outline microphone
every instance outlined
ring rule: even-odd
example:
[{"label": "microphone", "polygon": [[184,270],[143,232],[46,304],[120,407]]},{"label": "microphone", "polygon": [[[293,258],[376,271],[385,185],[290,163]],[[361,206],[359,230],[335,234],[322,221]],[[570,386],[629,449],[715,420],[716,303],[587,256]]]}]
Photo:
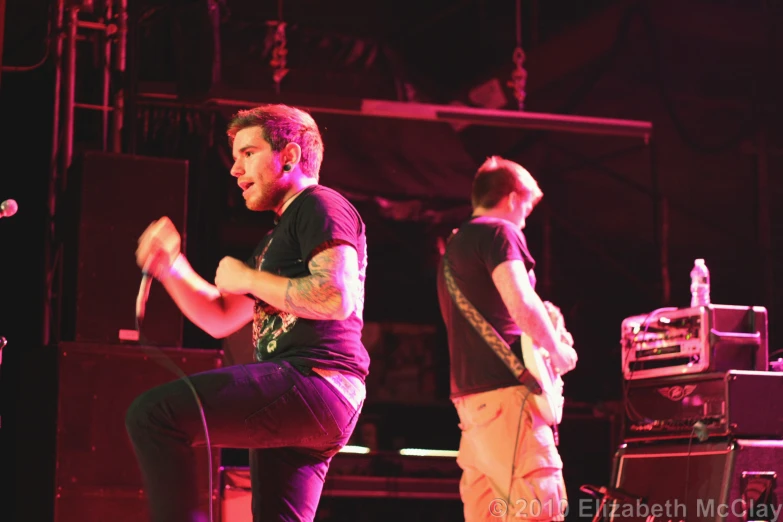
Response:
[{"label": "microphone", "polygon": [[0,203],[0,218],[9,217],[13,216],[18,210],[18,206],[17,202],[13,199],[9,199]]},{"label": "microphone", "polygon": [[154,277],[147,271],[145,269],[142,273],[142,277],[136,302],[136,316],[139,322],[143,321],[145,314],[146,305],[150,290],[151,285]]}]

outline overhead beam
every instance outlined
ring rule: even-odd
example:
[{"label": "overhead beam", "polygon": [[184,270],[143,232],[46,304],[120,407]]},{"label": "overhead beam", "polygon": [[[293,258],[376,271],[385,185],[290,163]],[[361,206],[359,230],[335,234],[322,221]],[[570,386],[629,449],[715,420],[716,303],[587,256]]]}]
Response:
[{"label": "overhead beam", "polygon": [[360,113],[364,115],[397,118],[466,123],[499,127],[510,127],[539,130],[634,137],[648,140],[652,132],[652,122],[593,117],[478,108],[373,100],[362,100]]},{"label": "overhead beam", "polygon": [[[328,99],[310,96],[282,96],[275,94],[264,95],[260,94],[249,99],[222,97],[216,97],[205,100],[196,106],[204,108],[211,107],[251,108],[265,103],[286,103],[316,113],[323,113],[455,123],[464,123],[495,127],[505,127],[585,134],[609,135],[643,139],[647,143],[653,130],[652,122],[644,121],[506,110],[501,110],[369,99]],[[188,106],[179,102],[175,94],[140,91],[137,97],[140,103],[161,103],[169,105]]]}]

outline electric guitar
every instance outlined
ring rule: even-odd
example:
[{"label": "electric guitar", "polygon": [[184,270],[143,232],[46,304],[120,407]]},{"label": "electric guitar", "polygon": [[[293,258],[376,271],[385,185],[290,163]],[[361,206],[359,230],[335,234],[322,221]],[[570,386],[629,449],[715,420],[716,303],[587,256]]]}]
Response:
[{"label": "electric guitar", "polygon": [[[554,370],[547,350],[534,344],[532,339],[528,334],[523,334],[521,340],[521,348],[524,365],[541,386],[542,394],[531,394],[534,404],[547,424],[554,426],[559,425],[562,421],[564,406],[564,383],[561,376]],[[544,303],[557,332],[562,336],[571,335],[565,330],[564,319],[560,309],[550,302],[546,301]]]}]

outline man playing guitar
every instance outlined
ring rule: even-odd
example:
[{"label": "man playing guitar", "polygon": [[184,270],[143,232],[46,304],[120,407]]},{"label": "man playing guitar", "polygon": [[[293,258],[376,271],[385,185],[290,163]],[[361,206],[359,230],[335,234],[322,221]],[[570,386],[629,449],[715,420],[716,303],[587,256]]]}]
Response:
[{"label": "man playing guitar", "polygon": [[[473,214],[449,240],[438,275],[438,297],[449,341],[451,397],[460,419],[461,439],[457,462],[463,470],[460,488],[466,522],[522,517],[533,521],[564,520],[567,498],[562,473],[562,462],[556,447],[553,429],[562,414],[562,401],[557,405],[557,389],[562,375],[576,367],[577,355],[556,307],[545,305],[534,290],[534,261],[528,250],[523,232],[526,219],[543,195],[534,178],[518,164],[498,157],[491,157],[477,170],[471,194]],[[450,291],[454,283],[501,339],[506,351],[488,346],[491,342],[473,324]],[[533,394],[512,368],[523,360],[528,372],[538,378],[543,394]],[[547,397],[554,397],[555,404],[547,403]]]}]

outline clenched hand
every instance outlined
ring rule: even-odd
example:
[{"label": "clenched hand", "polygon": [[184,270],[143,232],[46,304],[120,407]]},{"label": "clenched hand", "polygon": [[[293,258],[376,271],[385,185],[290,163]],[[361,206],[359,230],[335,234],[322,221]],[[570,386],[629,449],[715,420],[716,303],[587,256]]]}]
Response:
[{"label": "clenched hand", "polygon": [[231,257],[224,257],[220,262],[216,271],[215,282],[216,287],[222,292],[232,294],[245,294],[250,293],[250,283],[254,271],[241,261]]}]

